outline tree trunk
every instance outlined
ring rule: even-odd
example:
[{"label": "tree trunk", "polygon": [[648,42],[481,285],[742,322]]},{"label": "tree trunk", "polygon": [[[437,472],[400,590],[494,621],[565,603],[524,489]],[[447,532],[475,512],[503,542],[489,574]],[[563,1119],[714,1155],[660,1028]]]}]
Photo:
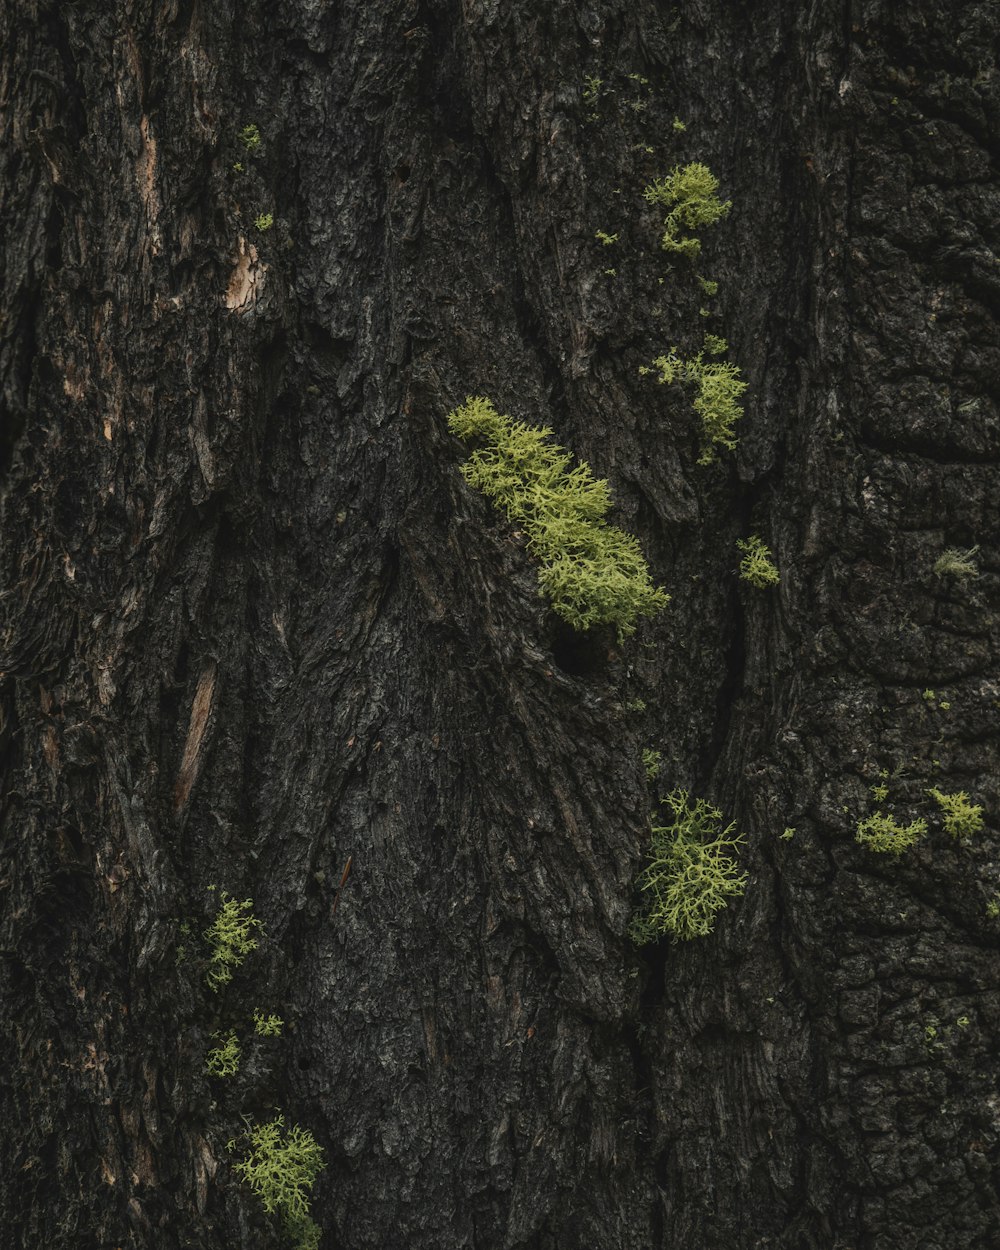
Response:
[{"label": "tree trunk", "polygon": [[[1000,4],[588,0],[567,4],[482,0],[0,0],[2,260],[0,360],[0,1025],[0,1228],[14,1250],[281,1246],[283,1231],[234,1171],[244,1117],[302,1125],[327,1152],[311,1204],[326,1248],[980,1250],[998,1245],[998,738],[1000,89],[994,54]],[[522,535],[463,480],[445,415],[471,393],[556,436],[612,484],[616,522],[636,535],[672,604],[630,639],[571,631],[548,608]],[[678,786],[714,801],[743,834],[748,885],[707,938],[635,948],[626,935],[657,797]],[[702,467],[690,391],[638,372],[671,347],[696,352],[706,331],[726,338],[748,386],[737,451]],[[663,211],[641,196],[652,179],[693,161],[709,165],[731,205],[694,262],[661,249]],[[253,900],[260,945],[217,993],[206,986],[206,939],[222,894]],[[881,783],[900,822],[927,819],[929,834],[903,855],[879,854],[854,840]],[[753,533],[773,549],[782,581],[765,591],[739,580],[736,540]],[[987,828],[969,839],[946,834],[929,787],[982,804]],[[206,1052],[233,1028],[244,1052],[234,1077],[207,1075]],[[944,550],[973,548],[978,577],[933,571]],[[281,1015],[283,1037],[256,1036],[253,1009]],[[649,787],[642,749],[663,753]]]}]

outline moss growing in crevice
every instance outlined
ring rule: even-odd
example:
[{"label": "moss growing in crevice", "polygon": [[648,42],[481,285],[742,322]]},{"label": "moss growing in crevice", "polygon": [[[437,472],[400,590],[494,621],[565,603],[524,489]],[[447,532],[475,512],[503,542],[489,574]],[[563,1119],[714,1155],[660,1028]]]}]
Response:
[{"label": "moss growing in crevice", "polygon": [[605,521],[611,504],[608,482],[594,477],[588,465],[574,462],[571,455],[550,441],[553,431],[545,427],[533,427],[498,413],[488,398],[470,397],[447,417],[450,431],[461,439],[479,444],[462,467],[464,477],[525,530],[532,553],[542,562],[537,579],[557,615],[578,631],[602,625],[615,625],[620,639],[633,633],[639,618],[657,613],[669,600],[664,591],[653,584],[637,539]]}]

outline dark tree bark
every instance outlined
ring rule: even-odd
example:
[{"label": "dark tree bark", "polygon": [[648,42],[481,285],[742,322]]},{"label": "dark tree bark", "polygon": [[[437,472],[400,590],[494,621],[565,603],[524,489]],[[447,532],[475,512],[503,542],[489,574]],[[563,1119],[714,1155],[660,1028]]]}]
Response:
[{"label": "dark tree bark", "polygon": [[[0,486],[0,1024],[0,1242],[15,1249],[279,1246],[282,1233],[234,1174],[226,1147],[246,1115],[306,1126],[328,1153],[312,1202],[325,1247],[925,1249],[1000,1245],[997,897],[1000,351],[998,3],[600,0],[568,4],[483,0],[0,0],[2,245]],[[613,483],[616,521],[637,535],[673,603],[631,640],[573,635],[546,609],[523,538],[464,483],[445,415],[470,393],[541,425]],[[746,835],[750,886],[707,939],[635,949],[626,935],[653,802],[639,757],[644,746],[664,753],[659,783],[712,798]],[[637,371],[672,345],[694,351],[705,329],[726,337],[749,385],[737,452],[704,469],[689,396]],[[693,265],[658,248],[663,213],[641,199],[645,183],[691,160],[709,164],[733,205]],[[223,891],[252,900],[266,935],[224,991],[205,988],[203,937]],[[883,768],[900,818],[929,817],[929,836],[901,857],[873,854],[853,839]],[[986,831],[963,842],[946,835],[924,792],[933,785],[983,804]],[[735,540],[752,532],[775,550],[782,582],[768,593],[737,580]],[[224,1081],[204,1073],[213,1032],[232,1028],[245,1042],[241,1072]],[[978,579],[934,574],[942,550],[977,546]],[[255,1039],[246,1023],[257,1006],[287,1020],[282,1039]],[[707,300],[694,275],[720,282]]]}]

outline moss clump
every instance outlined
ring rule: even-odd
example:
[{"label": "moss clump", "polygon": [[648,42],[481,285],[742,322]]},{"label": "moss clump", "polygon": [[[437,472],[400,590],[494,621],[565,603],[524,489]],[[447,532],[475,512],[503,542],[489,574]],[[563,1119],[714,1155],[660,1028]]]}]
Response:
[{"label": "moss clump", "polygon": [[701,243],[697,235],[681,233],[714,224],[730,210],[731,202],[721,202],[716,194],[719,186],[718,180],[704,164],[695,163],[676,167],[666,176],[655,180],[643,190],[643,195],[647,202],[667,207],[669,211],[664,221],[664,233],[661,240],[663,249],[693,258],[700,252]]},{"label": "moss clump", "polygon": [[[258,1196],[266,1212],[279,1215],[287,1234],[298,1250],[317,1250],[321,1233],[319,1226],[310,1218],[308,1195],[320,1170],[326,1167],[323,1150],[308,1131],[294,1125],[285,1132],[283,1115],[274,1120],[248,1128],[246,1135],[249,1147],[247,1156],[235,1165],[235,1170]],[[229,1143],[230,1151],[237,1145],[234,1140]]]},{"label": "moss clump", "polygon": [[220,1039],[221,1044],[208,1052],[206,1059],[206,1071],[212,1076],[222,1078],[234,1075],[239,1069],[241,1058],[241,1051],[235,1030],[231,1030],[228,1034],[224,1035],[220,1032],[213,1033],[213,1037]]},{"label": "moss clump", "polygon": [[780,577],[777,567],[773,563],[770,550],[757,535],[744,539],[737,540],[737,546],[744,554],[740,564],[740,578],[758,588],[766,588],[779,583]]},{"label": "moss clump", "polygon": [[716,913],[727,905],[728,899],[743,895],[747,879],[729,853],[745,840],[742,835],[731,837],[735,822],[720,832],[722,814],[718,809],[700,798],[690,805],[687,791],[678,788],[664,799],[674,818],[665,826],[652,825],[649,863],[635,882],[648,901],[644,909],[633,918],[629,930],[630,937],[639,946],[663,936],[670,936],[676,941],[709,935],[714,927]]},{"label": "moss clump", "polygon": [[953,548],[946,549],[937,560],[933,567],[934,574],[938,576],[950,576],[960,579],[979,577],[979,571],[974,558],[979,553],[978,545],[964,551]]},{"label": "moss clump", "polygon": [[281,1018],[273,1014],[266,1014],[258,1008],[254,1010],[253,1015],[255,1031],[259,1036],[281,1036],[284,1022]]},{"label": "moss clump", "polygon": [[966,838],[982,831],[984,824],[981,805],[974,805],[969,800],[969,796],[964,792],[953,794],[942,793],[938,788],[930,788],[925,792],[938,803],[944,814],[944,825],[946,832],[956,839]]},{"label": "moss clump", "polygon": [[879,812],[857,824],[855,840],[874,852],[899,855],[919,841],[927,833],[927,821],[918,819],[905,827],[901,825],[888,813]]},{"label": "moss clump", "polygon": [[748,385],[740,379],[740,367],[727,362],[705,360],[705,353],[714,354],[726,350],[725,341],[708,335],[705,347],[694,356],[685,360],[680,357],[675,346],[651,363],[659,372],[658,382],[669,385],[674,382],[693,383],[697,389],[692,406],[702,422],[702,445],[698,463],[707,466],[715,460],[717,446],[733,451],[738,443],[733,429],[744,412],[738,401]]},{"label": "moss clump", "polygon": [[669,596],[653,584],[637,539],[605,521],[611,503],[608,482],[594,477],[586,463],[572,464],[572,455],[550,442],[553,430],[530,426],[498,413],[488,398],[470,397],[447,417],[450,431],[461,439],[481,442],[461,468],[465,478],[526,531],[532,553],[541,561],[538,581],[556,613],[575,629],[585,630],[598,625],[615,625],[620,639],[634,632],[638,618],[651,615],[664,608]]},{"label": "moss clump", "polygon": [[206,979],[210,988],[217,991],[221,986],[232,980],[234,969],[240,966],[247,955],[259,945],[256,938],[251,936],[255,928],[261,928],[261,922],[252,915],[252,899],[239,901],[223,893],[221,906],[212,925],[204,934],[211,951]]}]

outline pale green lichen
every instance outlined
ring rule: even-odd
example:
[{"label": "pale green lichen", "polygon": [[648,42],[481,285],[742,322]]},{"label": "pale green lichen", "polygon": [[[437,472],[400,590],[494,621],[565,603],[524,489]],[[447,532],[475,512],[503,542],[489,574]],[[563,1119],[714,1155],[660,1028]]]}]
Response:
[{"label": "pale green lichen", "polygon": [[758,588],[766,588],[779,583],[780,577],[777,567],[773,563],[770,550],[758,536],[753,535],[746,539],[739,539],[736,544],[740,551],[744,553],[740,565],[740,578]]},{"label": "pale green lichen", "polygon": [[945,830],[955,839],[963,839],[982,831],[984,824],[982,805],[972,805],[966,792],[947,794],[936,788],[930,788],[925,792],[938,803],[943,812]]},{"label": "pale green lichen", "polygon": [[[325,1166],[324,1152],[309,1132],[295,1125],[285,1132],[283,1115],[270,1122],[249,1126],[245,1135],[249,1148],[246,1158],[235,1164],[235,1170],[243,1181],[258,1195],[266,1213],[280,1216],[286,1233],[299,1250],[316,1250],[322,1231],[309,1214],[309,1194],[319,1173]],[[230,1151],[236,1148],[236,1139],[227,1144]]]},{"label": "pale green lichen", "polygon": [[911,847],[927,833],[927,821],[918,819],[905,827],[901,825],[888,813],[879,812],[858,823],[855,840],[874,852],[899,855]]},{"label": "pale green lichen", "polygon": [[715,353],[725,341],[709,334],[701,351],[686,360],[680,357],[675,346],[668,353],[655,359],[652,363],[659,372],[658,380],[662,385],[678,382],[695,384],[697,390],[692,406],[701,421],[702,445],[698,463],[707,466],[715,460],[717,446],[734,451],[737,441],[734,431],[736,423],[744,413],[738,401],[748,385],[740,379],[740,369],[731,363],[705,360],[705,352]]},{"label": "pale green lichen", "polygon": [[241,1049],[235,1031],[231,1029],[227,1035],[216,1031],[212,1036],[220,1040],[220,1045],[209,1050],[206,1059],[206,1070],[209,1075],[220,1078],[232,1076],[238,1071],[241,1059]]},{"label": "pale green lichen", "polygon": [[673,817],[666,826],[652,825],[649,861],[635,883],[644,897],[643,907],[630,923],[629,935],[638,946],[667,935],[674,940],[688,940],[712,933],[717,913],[727,905],[729,899],[743,895],[747,878],[730,854],[746,839],[741,835],[731,837],[735,822],[720,831],[722,812],[701,798],[690,804],[687,790],[677,789],[663,799]]},{"label": "pale green lichen", "polygon": [[258,1007],[253,1013],[255,1032],[261,1036],[280,1036],[282,1032],[284,1021],[275,1014],[266,1014]]},{"label": "pale green lichen", "polygon": [[669,211],[664,221],[664,233],[661,240],[663,249],[693,258],[698,255],[701,245],[699,238],[692,233],[681,233],[714,224],[730,210],[731,202],[721,202],[716,194],[719,186],[718,180],[704,164],[693,163],[682,167],[677,165],[667,176],[655,180],[643,190],[643,195],[647,202],[667,207]]},{"label": "pale green lichen", "polygon": [[660,751],[651,748],[647,748],[642,750],[642,761],[647,781],[653,782],[658,774],[661,766],[662,755]]},{"label": "pale green lichen", "polygon": [[447,417],[450,431],[461,439],[481,442],[461,468],[468,483],[480,490],[526,532],[531,550],[541,563],[537,578],[554,611],[577,631],[601,625],[616,625],[620,639],[634,632],[638,618],[659,612],[669,600],[667,594],[653,584],[637,539],[605,521],[611,503],[608,482],[594,477],[586,463],[573,464],[572,456],[550,441],[553,431],[546,427],[533,427],[498,413],[488,398],[470,397]]},{"label": "pale green lichen", "polygon": [[252,899],[239,901],[223,893],[221,906],[211,927],[203,934],[210,948],[209,966],[205,977],[211,989],[217,990],[232,979],[234,969],[240,966],[247,955],[259,945],[252,935],[254,929],[262,929],[261,922],[252,915]]},{"label": "pale green lichen", "polygon": [[937,560],[933,567],[934,574],[938,576],[951,576],[961,579],[979,577],[979,571],[974,559],[980,550],[978,545],[964,551],[954,548],[946,549]]}]

